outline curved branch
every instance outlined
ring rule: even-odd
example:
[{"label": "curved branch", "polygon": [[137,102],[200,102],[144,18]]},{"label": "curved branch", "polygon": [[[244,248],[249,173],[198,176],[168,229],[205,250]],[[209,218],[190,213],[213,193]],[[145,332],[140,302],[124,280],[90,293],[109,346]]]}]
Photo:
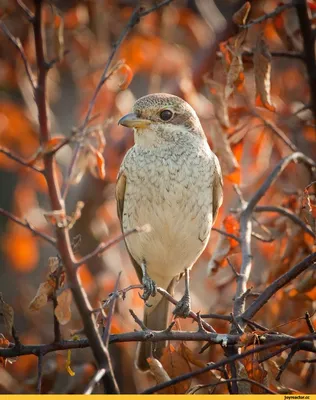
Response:
[{"label": "curved branch", "polygon": [[282,275],[264,290],[259,296],[248,308],[241,316],[241,318],[251,319],[267,302],[275,293],[294,279],[303,272],[309,268],[312,264],[316,262],[316,251],[303,260],[298,264],[288,271]]},{"label": "curved branch", "polygon": [[292,221],[298,225],[307,233],[314,238],[316,237],[315,233],[296,215],[290,210],[283,207],[271,206],[259,206],[255,207],[254,212],[275,212],[283,215],[287,217]]}]

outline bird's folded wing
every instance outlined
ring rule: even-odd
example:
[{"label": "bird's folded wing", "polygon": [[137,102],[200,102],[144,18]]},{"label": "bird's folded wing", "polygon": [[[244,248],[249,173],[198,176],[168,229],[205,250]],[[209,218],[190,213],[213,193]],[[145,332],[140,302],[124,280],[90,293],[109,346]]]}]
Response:
[{"label": "bird's folded wing", "polygon": [[[123,225],[124,200],[126,188],[126,182],[127,180],[123,170],[122,169],[119,173],[117,180],[116,187],[116,191],[115,191],[117,203],[117,211],[118,217],[120,221],[122,231],[124,234]],[[132,256],[129,250],[127,244],[126,246],[127,250],[129,254],[139,279],[141,283],[142,281],[142,270],[140,266]]]}]

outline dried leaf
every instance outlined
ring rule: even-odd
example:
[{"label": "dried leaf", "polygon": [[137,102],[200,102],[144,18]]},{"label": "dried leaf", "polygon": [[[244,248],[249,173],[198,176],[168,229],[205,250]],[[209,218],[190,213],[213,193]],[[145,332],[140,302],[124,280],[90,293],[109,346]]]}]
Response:
[{"label": "dried leaf", "polygon": [[171,379],[168,374],[165,370],[160,362],[161,361],[159,361],[153,357],[147,358],[151,373],[153,374],[156,380],[157,384],[163,383],[168,381]]},{"label": "dried leaf", "polygon": [[215,116],[223,127],[229,128],[230,124],[228,112],[227,102],[225,98],[224,88],[221,84],[214,81],[208,78],[205,78],[205,82],[209,88],[209,93],[210,99],[214,107]]},{"label": "dried leaf", "polygon": [[67,226],[67,218],[64,210],[53,210],[55,211],[45,212],[44,215],[45,219],[50,223],[55,226],[60,227],[58,228],[63,228]]},{"label": "dried leaf", "polygon": [[223,175],[226,176],[231,174],[237,170],[239,170],[239,165],[235,157],[229,144],[228,138],[220,125],[216,120],[211,126],[210,133],[213,147],[213,151],[215,152],[218,157],[220,162]]},{"label": "dried leaf", "polygon": [[41,308],[47,304],[49,297],[53,294],[54,288],[54,281],[50,280],[43,283],[41,283],[34,298],[29,305],[29,309],[32,311],[37,311]]},{"label": "dried leaf", "polygon": [[75,224],[77,220],[79,220],[81,216],[81,212],[84,206],[84,202],[80,201],[78,201],[76,205],[75,211],[74,211],[70,217],[67,217],[68,222],[67,225],[68,229],[72,229]]},{"label": "dried leaf", "polygon": [[[170,345],[164,349],[163,354],[160,361],[164,369],[170,377],[171,379],[179,375],[191,372],[190,366],[187,360],[171,345]],[[163,394],[181,394],[185,393],[189,388],[191,383],[191,379],[189,379],[184,381],[163,390],[158,393]]]},{"label": "dried leaf", "polygon": [[[261,362],[260,364],[257,359],[258,355],[252,355],[254,354],[247,356],[241,360],[241,362],[244,366],[246,370],[249,379],[251,379],[262,384],[265,384],[265,381],[267,376],[267,372],[264,368]],[[263,389],[256,385],[251,385],[251,393],[256,393],[258,394],[265,393],[264,389]]]},{"label": "dried leaf", "polygon": [[103,180],[104,180],[106,175],[105,168],[105,164],[103,155],[99,151],[95,150],[94,155],[95,153],[96,160],[96,164],[98,175],[99,178]]},{"label": "dried leaf", "polygon": [[57,257],[49,257],[48,262],[48,268],[51,274],[53,274],[57,269],[59,265],[59,258]]},{"label": "dried leaf", "polygon": [[57,298],[57,303],[58,303],[55,309],[55,315],[61,325],[65,325],[66,324],[70,321],[71,317],[71,308],[70,308],[72,300],[72,294],[70,289],[66,289],[62,291],[62,292]]},{"label": "dried leaf", "polygon": [[271,60],[272,58],[268,48],[265,42],[263,35],[258,37],[258,38],[254,54],[254,70],[256,86],[256,105],[264,107],[271,111],[275,111],[275,107],[271,103],[270,91],[271,81]]},{"label": "dried leaf", "polygon": [[12,307],[8,304],[4,302],[3,297],[1,292],[0,294],[0,315],[2,316],[4,323],[4,328],[5,332],[9,335],[12,335],[12,331],[14,320],[14,311]]},{"label": "dried leaf", "polygon": [[[251,388],[251,384],[250,382],[242,381],[241,382],[237,382],[238,390],[239,393],[242,394],[250,394],[252,393]],[[237,374],[238,378],[250,379],[249,378],[249,377],[245,367],[240,361],[237,361]]]},{"label": "dried leaf", "polygon": [[234,13],[232,18],[233,22],[237,25],[245,25],[247,21],[251,7],[251,5],[249,1],[247,1],[239,10]]},{"label": "dried leaf", "polygon": [[232,93],[233,93],[235,88],[240,91],[242,89],[244,81],[244,75],[243,71],[244,71],[241,55],[239,51],[238,53],[234,54],[231,62],[227,76],[226,84],[225,89],[225,98],[228,99]]},{"label": "dried leaf", "polygon": [[119,89],[122,91],[128,88],[133,78],[133,72],[129,65],[125,64],[122,64],[118,70],[118,73],[121,77],[121,81],[119,84]]}]

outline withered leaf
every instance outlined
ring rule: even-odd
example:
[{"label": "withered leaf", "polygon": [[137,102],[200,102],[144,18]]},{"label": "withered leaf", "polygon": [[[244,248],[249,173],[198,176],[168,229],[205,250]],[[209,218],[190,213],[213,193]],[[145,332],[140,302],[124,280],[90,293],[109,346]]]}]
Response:
[{"label": "withered leaf", "polygon": [[2,316],[4,323],[4,327],[5,331],[8,335],[12,335],[12,329],[14,321],[14,311],[12,307],[3,300],[3,297],[1,292],[0,295],[0,315]]},{"label": "withered leaf", "polygon": [[47,304],[49,298],[53,293],[54,289],[54,285],[52,281],[47,281],[45,282],[40,284],[40,285],[35,296],[29,305],[29,309],[32,311],[36,311],[38,310]]},{"label": "withered leaf", "polygon": [[272,58],[263,36],[261,34],[258,38],[254,54],[254,69],[256,89],[256,105],[264,107],[271,111],[275,111],[275,107],[272,105],[271,100],[270,92],[271,86],[271,60]]},{"label": "withered leaf", "polygon": [[[164,369],[171,378],[173,378],[179,375],[191,372],[191,368],[187,360],[176,350],[174,346],[170,345],[164,349],[163,354],[160,361]],[[185,393],[189,388],[191,383],[191,379],[189,379],[162,390],[158,394],[181,394]]]},{"label": "withered leaf", "polygon": [[150,369],[156,380],[157,384],[163,383],[168,381],[171,379],[168,374],[165,370],[160,362],[160,361],[153,357],[147,358],[147,359]]},{"label": "withered leaf", "polygon": [[249,1],[247,1],[241,8],[234,13],[232,18],[233,22],[237,25],[245,25],[247,21],[251,7],[251,5]]},{"label": "withered leaf", "polygon": [[70,321],[71,317],[71,310],[70,305],[71,307],[72,296],[71,291],[70,289],[66,289],[62,291],[62,293],[57,297],[57,301],[58,305],[55,309],[55,315],[61,325],[65,325],[66,324]]}]

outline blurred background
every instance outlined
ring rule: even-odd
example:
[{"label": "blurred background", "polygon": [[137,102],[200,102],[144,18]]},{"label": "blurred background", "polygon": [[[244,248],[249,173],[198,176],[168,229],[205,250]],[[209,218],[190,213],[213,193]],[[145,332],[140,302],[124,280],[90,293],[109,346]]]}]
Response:
[{"label": "blurred background", "polygon": [[[70,215],[79,200],[84,202],[83,214],[71,231],[72,237],[81,234],[80,255],[89,254],[101,241],[106,242],[120,234],[114,191],[116,176],[123,156],[133,143],[133,133],[117,124],[118,119],[130,111],[135,100],[148,93],[165,92],[180,95],[195,108],[212,148],[220,159],[224,175],[224,202],[214,227],[239,236],[238,209],[241,205],[233,185],[238,185],[245,199],[250,199],[280,159],[297,149],[315,159],[315,121],[310,110],[309,87],[305,66],[300,57],[286,57],[280,53],[298,54],[304,48],[294,8],[273,18],[250,27],[238,55],[242,62],[242,80],[238,86],[235,79],[228,101],[221,101],[220,90],[229,89],[226,41],[239,33],[232,16],[245,2],[238,0],[199,0],[193,1],[177,0],[140,20],[120,46],[113,64],[117,69],[101,89],[94,108],[91,130],[103,135],[106,143],[103,153],[106,173],[105,179],[100,179],[94,160],[86,155],[79,158],[67,198],[67,210]],[[137,1],[86,0],[56,1],[46,3],[43,16],[48,61],[63,56],[48,73],[48,100],[52,135],[71,137],[82,122],[113,45],[126,25]],[[48,272],[48,258],[56,255],[54,248],[32,235],[30,231],[1,216],[0,221],[0,289],[6,302],[13,306],[15,313],[15,327],[23,344],[48,343],[53,340],[53,307],[50,301],[38,311],[30,311],[29,306],[41,282],[45,282]],[[0,32],[0,145],[25,159],[33,159],[39,146],[37,112],[32,91],[19,52],[4,34]],[[278,213],[256,213],[254,228],[257,238],[252,239],[254,263],[250,284],[257,293],[312,251],[315,240],[287,218]],[[214,231],[206,249],[191,274],[192,308],[195,312],[230,315],[236,286],[234,273],[227,265],[227,255],[238,272],[241,264],[240,249],[237,242]],[[44,176],[21,166],[0,152],[0,207],[27,221],[40,230],[50,234],[53,230],[42,214],[50,209]],[[309,333],[303,317],[306,310],[313,314],[316,298],[316,271],[310,271],[275,295],[256,317],[256,321],[266,327],[293,335]],[[122,241],[80,269],[81,282],[95,307],[113,291],[118,274],[122,270],[120,288],[139,283]],[[43,393],[81,393],[95,371],[90,349],[72,351],[72,369],[76,374],[72,378],[65,369],[67,352],[49,353],[44,360]],[[312,182],[308,172],[302,165],[290,165],[262,200],[262,205],[286,207],[311,226],[315,223],[305,206],[304,188]],[[278,366],[285,362],[286,352],[264,365],[269,387],[288,393],[302,392],[315,393],[316,389],[314,364],[302,364],[299,360],[307,355],[297,354],[282,377],[281,383],[274,380]],[[116,375],[122,394],[139,392],[155,382],[152,377],[140,373],[133,367],[136,343],[109,345]],[[33,32],[24,14],[15,1],[0,0],[0,17],[12,34],[20,39],[32,69],[36,71]],[[0,385],[1,392],[33,392],[36,384],[37,362],[36,356],[24,356],[5,367],[13,381]],[[254,61],[253,54],[258,48],[258,37],[262,37],[272,53],[270,107],[257,107],[256,82],[261,73]],[[139,329],[129,314],[129,307],[142,316],[143,304],[135,289],[117,303],[112,325],[113,334]],[[185,343],[200,364],[221,359],[224,354],[219,346],[212,346],[200,356],[201,342]],[[257,0],[252,2],[249,20],[270,12],[278,6],[278,0]],[[71,143],[56,153],[61,183],[69,165],[73,147]],[[62,328],[63,338],[69,339],[73,333],[81,329],[81,321],[73,304],[72,317]],[[227,321],[209,320],[218,332],[227,333],[231,327]],[[186,359],[175,373],[179,374],[199,367]],[[184,331],[198,328],[191,320],[181,320],[179,324]],[[191,383],[205,383],[217,378],[211,374]],[[182,282],[177,286],[176,298],[180,299],[183,288]],[[227,393],[225,385],[216,387],[216,393]],[[314,3],[310,2],[310,12],[315,23]],[[147,8],[158,2],[145,1],[142,5]],[[172,343],[178,352],[182,343]],[[32,1],[25,2],[32,10]]]}]

